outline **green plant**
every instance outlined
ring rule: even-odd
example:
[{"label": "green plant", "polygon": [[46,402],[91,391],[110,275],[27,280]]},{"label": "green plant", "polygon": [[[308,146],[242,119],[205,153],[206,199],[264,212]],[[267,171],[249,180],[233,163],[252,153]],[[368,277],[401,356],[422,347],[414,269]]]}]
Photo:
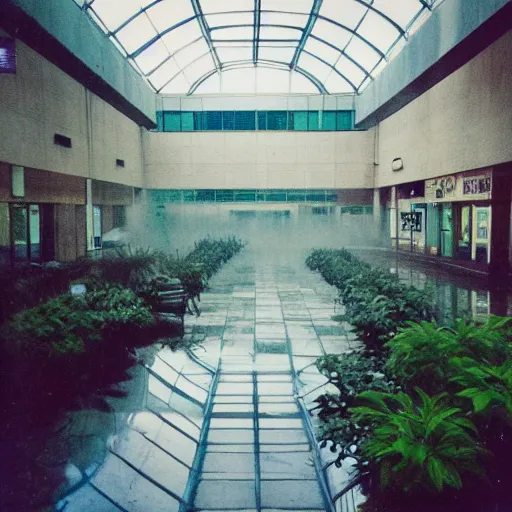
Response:
[{"label": "green plant", "polygon": [[454,358],[450,362],[458,372],[451,380],[463,388],[457,395],[471,400],[475,414],[482,414],[495,412],[502,416],[508,423],[512,425],[512,360],[510,359],[498,366],[489,366],[468,357]]},{"label": "green plant", "polygon": [[485,452],[475,439],[476,429],[473,423],[465,417],[460,409],[449,404],[447,394],[443,393],[431,398],[419,388],[415,388],[420,400],[416,405],[410,395],[403,393],[393,394],[371,391],[361,393],[358,398],[364,405],[351,409],[356,422],[370,422],[373,426],[373,430],[362,446],[363,453],[378,470],[382,488],[394,487],[409,492],[426,489],[439,492],[446,486],[458,489],[462,487],[461,475],[466,472],[481,474],[477,458]]},{"label": "green plant", "polygon": [[470,357],[487,364],[498,364],[508,359],[511,349],[509,338],[510,319],[492,316],[483,323],[479,323],[469,320],[456,320],[452,328],[437,326],[435,322],[406,322],[406,326],[399,328],[399,333],[384,345],[389,349],[389,357],[385,366],[395,375],[406,389],[410,390],[417,386],[430,392],[439,392],[447,387],[451,378],[460,370],[460,365],[456,369],[452,363],[452,358],[461,357]]}]

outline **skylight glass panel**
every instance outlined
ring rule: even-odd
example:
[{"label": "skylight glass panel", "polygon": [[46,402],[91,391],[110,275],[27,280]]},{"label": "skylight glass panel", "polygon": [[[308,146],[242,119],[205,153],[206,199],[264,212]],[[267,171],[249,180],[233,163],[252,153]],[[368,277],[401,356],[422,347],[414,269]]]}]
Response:
[{"label": "skylight glass panel", "polygon": [[327,65],[316,58],[306,53],[302,53],[298,63],[300,67],[317,78],[323,82],[329,75],[332,69]]},{"label": "skylight glass panel", "polygon": [[309,37],[307,41],[304,49],[309,52],[317,56],[331,64],[334,65],[337,60],[340,56],[340,52],[325,44],[313,38]]},{"label": "skylight glass panel", "polygon": [[284,47],[279,48],[265,47],[260,47],[259,52],[259,58],[263,60],[271,60],[288,63],[292,60],[295,53],[296,49],[295,47]]},{"label": "skylight glass panel", "polygon": [[297,72],[291,72],[291,84],[290,93],[311,93],[316,94],[319,92],[317,88],[308,78],[301,74]]},{"label": "skylight glass panel", "polygon": [[313,0],[261,0],[261,10],[285,11],[291,12],[304,13],[308,14],[311,12],[314,2]]},{"label": "skylight glass panel", "polygon": [[252,54],[253,50],[252,45],[246,45],[244,46],[216,46],[217,55],[222,62],[243,61],[252,61]]},{"label": "skylight glass panel", "polygon": [[215,27],[221,26],[238,25],[253,25],[254,19],[254,12],[243,12],[241,13],[236,13],[216,14],[206,15],[205,19],[210,28]]},{"label": "skylight glass panel", "polygon": [[342,54],[334,67],[344,76],[357,86],[364,80],[366,76],[364,72],[355,64],[349,59]]},{"label": "skylight glass panel", "polygon": [[110,30],[114,30],[120,26],[121,24],[141,10],[143,1],[138,0],[97,0],[91,5],[96,13]]},{"label": "skylight glass panel", "polygon": [[222,40],[226,41],[233,40],[252,40],[254,31],[252,26],[250,27],[237,27],[218,29],[212,29],[211,36],[213,40]]},{"label": "skylight glass panel", "polygon": [[369,11],[358,30],[358,33],[377,47],[385,54],[397,39],[400,35],[399,31],[383,17],[373,11]]},{"label": "skylight glass panel", "polygon": [[196,90],[196,94],[209,94],[220,93],[220,78],[219,73],[215,73],[208,78],[200,84]]},{"label": "skylight glass panel", "polygon": [[388,0],[373,0],[373,6],[387,16],[400,25],[404,29],[406,29],[411,21],[415,18],[422,9],[421,3],[417,0],[394,0],[391,2]]},{"label": "skylight glass panel", "polygon": [[133,53],[141,47],[147,42],[157,36],[157,32],[146,15],[142,14],[135,19],[116,34],[117,37],[120,42],[126,49],[129,54]]},{"label": "skylight glass panel", "polygon": [[201,0],[200,3],[203,13],[206,14],[218,12],[239,11],[252,11],[254,8],[254,0]]},{"label": "skylight glass panel", "polygon": [[361,64],[366,70],[371,71],[379,61],[381,57],[373,48],[360,39],[355,36],[351,41],[347,47],[346,53],[352,58]]},{"label": "skylight glass panel", "polygon": [[211,54],[207,54],[190,64],[184,71],[185,76],[191,85],[201,78],[205,76],[211,70],[215,69],[215,67]]},{"label": "skylight glass panel", "polygon": [[176,61],[182,69],[197,59],[209,52],[208,46],[204,40],[201,39],[197,41],[179,51],[175,56]]},{"label": "skylight glass panel", "polygon": [[250,68],[236,69],[223,72],[222,92],[227,93],[255,93],[255,67]]},{"label": "skylight glass panel", "polygon": [[260,39],[271,40],[278,40],[282,39],[291,40],[299,40],[301,36],[302,32],[299,30],[292,29],[279,27],[261,26],[260,31]]},{"label": "skylight glass panel", "polygon": [[368,8],[353,0],[323,0],[321,8],[319,12],[320,15],[333,20],[351,29],[355,29]]},{"label": "skylight glass panel", "polygon": [[257,93],[285,93],[289,92],[290,86],[290,71],[261,68],[261,67],[257,69]]},{"label": "skylight glass panel", "polygon": [[157,30],[161,32],[181,22],[186,19],[194,16],[195,14],[190,0],[165,0],[155,4],[151,8],[146,11],[148,16],[157,29]]},{"label": "skylight glass panel", "polygon": [[351,32],[323,19],[317,19],[312,31],[312,35],[324,40],[336,47],[342,49],[348,44],[352,36]]},{"label": "skylight glass panel", "polygon": [[189,90],[189,89],[192,84],[189,83],[182,72],[180,74],[173,78],[168,84],[164,86],[162,90],[158,90],[156,91],[168,94],[186,94]]},{"label": "skylight glass panel", "polygon": [[202,38],[200,28],[196,20],[194,20],[167,33],[161,38],[171,54],[173,54],[185,46]]},{"label": "skylight glass panel", "polygon": [[308,15],[304,14],[278,13],[280,12],[261,12],[261,24],[272,25],[279,25],[296,26],[301,28],[305,27],[308,21],[309,17]]},{"label": "skylight glass panel", "polygon": [[354,91],[353,87],[345,80],[339,75],[333,71],[325,82],[325,85],[329,93],[353,93]]},{"label": "skylight glass panel", "polygon": [[163,42],[159,40],[149,47],[136,58],[136,61],[143,73],[147,74],[156,68],[160,64],[169,56],[169,52]]}]

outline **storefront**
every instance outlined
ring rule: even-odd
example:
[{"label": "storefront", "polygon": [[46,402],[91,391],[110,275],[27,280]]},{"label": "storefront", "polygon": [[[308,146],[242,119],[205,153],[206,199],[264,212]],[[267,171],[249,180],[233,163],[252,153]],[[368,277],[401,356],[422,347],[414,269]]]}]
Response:
[{"label": "storefront", "polygon": [[486,265],[490,263],[491,253],[491,201],[492,173],[490,169],[481,171],[474,171],[447,176],[425,181],[425,195],[427,226],[425,253],[432,255],[437,255],[463,261]]}]

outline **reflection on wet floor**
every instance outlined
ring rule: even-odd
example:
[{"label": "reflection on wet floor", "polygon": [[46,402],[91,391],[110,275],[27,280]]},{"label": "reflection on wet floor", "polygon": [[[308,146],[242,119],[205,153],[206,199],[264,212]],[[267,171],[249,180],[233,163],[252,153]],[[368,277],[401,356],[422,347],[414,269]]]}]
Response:
[{"label": "reflection on wet floor", "polygon": [[485,317],[492,313],[501,316],[512,316],[512,290],[508,284],[506,277],[500,282],[490,282],[485,276],[463,274],[458,270],[445,266],[428,264],[402,255],[398,256],[395,252],[391,251],[364,249],[355,249],[354,253],[370,263],[388,268],[391,272],[397,274],[402,282],[420,289],[426,289],[431,292],[437,305],[441,324],[451,324],[455,318],[472,318]]},{"label": "reflection on wet floor", "polygon": [[[101,443],[106,447],[103,459],[82,470],[73,470],[68,494],[59,500],[57,510],[65,512],[87,510],[126,511],[219,510],[275,511],[286,510],[321,511],[328,509],[332,497],[350,478],[350,467],[336,468],[331,464],[337,455],[318,448],[307,409],[314,407],[313,399],[326,389],[326,379],[319,374],[313,362],[324,353],[342,353],[359,346],[347,326],[332,321],[336,291],[315,274],[308,271],[301,262],[262,262],[256,253],[247,249],[214,278],[211,289],[201,297],[202,316],[187,318],[185,341],[197,343],[191,354],[162,349],[152,355],[150,363],[137,365],[145,383],[142,400],[130,411],[110,413],[114,424]],[[81,415],[96,415],[90,411],[81,411]]]},{"label": "reflection on wet floor", "polygon": [[[85,401],[81,410],[70,412],[46,432],[41,426],[39,437],[46,438],[46,446],[33,453],[28,472],[35,475],[35,467],[42,462],[53,467],[57,477],[53,488],[46,482],[56,500],[55,510],[62,511],[233,511],[316,511],[329,510],[334,500],[335,511],[353,512],[362,498],[357,489],[337,501],[337,495],[351,480],[352,465],[348,459],[340,469],[333,464],[338,454],[318,447],[313,435],[316,419],[307,413],[315,407],[314,399],[329,390],[329,386],[314,364],[318,356],[328,353],[344,353],[360,346],[347,324],[334,322],[336,290],[304,267],[302,254],[293,259],[278,255],[266,260],[249,247],[233,260],[213,279],[210,290],[202,296],[200,317],[187,317],[185,341],[195,348],[190,354],[156,346],[141,350],[138,361],[133,361],[129,372],[131,379],[117,385],[122,396],[108,399],[108,407],[99,408]],[[440,297],[449,293],[454,310],[437,301],[452,316],[471,304],[476,292],[477,312],[486,313],[485,288],[466,287],[406,264],[397,267],[401,280],[422,288],[433,279]],[[367,255],[391,267],[392,257]],[[7,511],[30,510],[13,504]]]}]

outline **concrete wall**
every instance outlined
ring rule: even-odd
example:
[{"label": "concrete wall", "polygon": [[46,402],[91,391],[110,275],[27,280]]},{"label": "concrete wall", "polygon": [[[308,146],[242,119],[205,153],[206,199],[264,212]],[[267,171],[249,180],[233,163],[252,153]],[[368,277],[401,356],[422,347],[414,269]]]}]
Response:
[{"label": "concrete wall", "polygon": [[[0,161],[23,166],[86,177],[96,178],[136,186],[142,186],[143,180],[141,142],[141,128],[135,123],[89,91],[62,71],[22,43],[17,40],[17,75],[0,75]],[[56,133],[72,138],[72,148],[65,148],[54,144],[53,138]],[[116,158],[125,159],[126,168],[116,168]]]},{"label": "concrete wall", "polygon": [[248,188],[253,189],[292,188],[373,188],[373,166],[374,130],[362,132],[239,132],[193,133],[163,133],[147,132],[143,135],[145,160],[146,184],[148,188],[174,189],[187,188]]},{"label": "concrete wall", "polygon": [[[462,171],[490,166],[512,160],[512,49],[512,31],[509,31],[475,58],[414,101],[379,125],[378,163],[375,179],[377,187],[431,178]],[[391,161],[398,157],[403,158],[404,170],[392,173]]]},{"label": "concrete wall", "polygon": [[[91,90],[97,89],[114,100],[113,95],[103,86],[104,82],[119,97],[114,99],[120,107],[139,112],[141,120],[146,118],[148,122],[155,122],[155,95],[150,87],[100,29],[75,2],[68,0],[2,0],[0,8],[0,17],[5,17],[0,24],[9,29],[12,34],[19,33],[22,40],[29,40],[31,44],[53,61],[68,67],[67,71],[80,80],[85,80]],[[29,24],[33,21],[44,30],[34,38],[35,27]],[[63,47],[55,46],[55,40]],[[80,69],[79,62],[84,69]]]}]

